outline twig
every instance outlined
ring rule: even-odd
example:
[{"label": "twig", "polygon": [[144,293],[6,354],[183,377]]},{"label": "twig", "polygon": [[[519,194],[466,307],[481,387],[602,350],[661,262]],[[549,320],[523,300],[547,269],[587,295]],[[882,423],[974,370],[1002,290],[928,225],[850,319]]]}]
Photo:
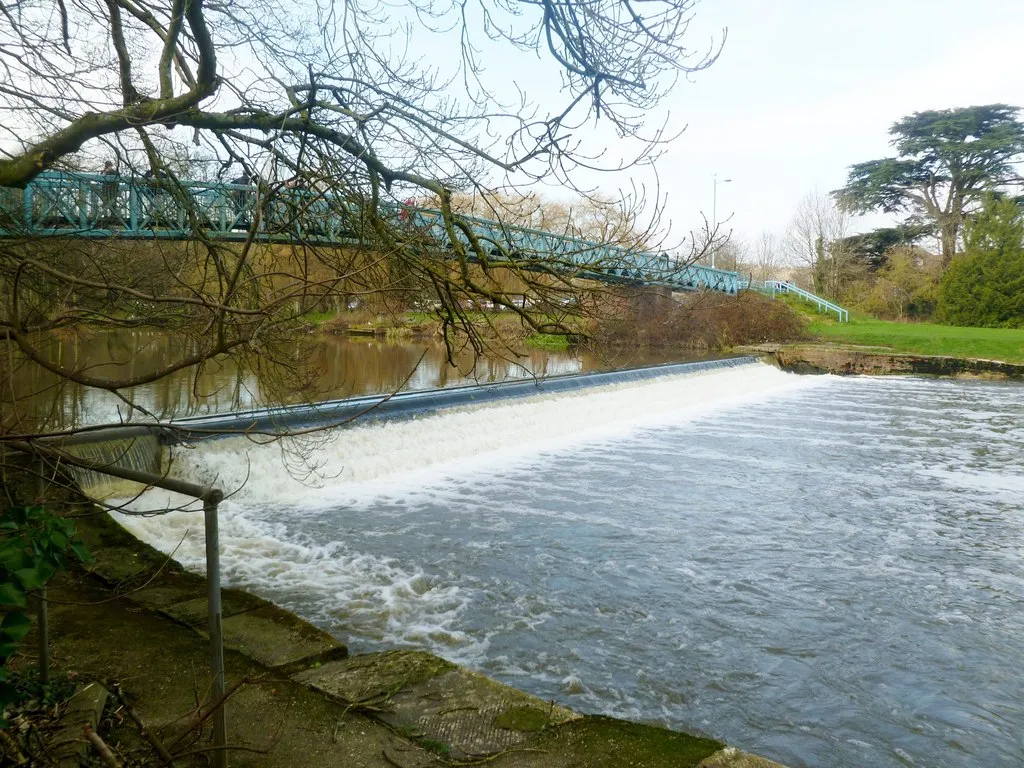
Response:
[{"label": "twig", "polygon": [[523,747],[525,748],[511,748],[505,749],[493,754],[477,758],[472,758],[468,760],[442,760],[445,765],[458,767],[482,765],[491,762],[509,754],[516,753],[536,753],[547,754],[548,750]]},{"label": "twig", "polygon": [[[185,537],[191,532],[189,528],[182,537],[178,544],[166,557],[159,567],[146,582],[137,587],[121,592],[116,593],[111,597],[92,602],[68,601],[56,599],[50,597],[40,598],[49,603],[64,605],[80,606],[87,607],[100,605],[121,599],[145,588],[157,578],[173,557],[184,541]],[[126,582],[127,578],[114,587],[115,591],[122,584]]]},{"label": "twig", "polygon": [[[172,743],[170,749],[174,749],[191,733],[201,728],[206,721],[219,709],[225,704],[227,700],[245,684],[253,682],[248,676],[239,680],[235,683],[217,700],[212,703],[207,711],[200,716],[193,724]],[[174,759],[179,759],[183,754],[176,754]],[[185,754],[192,754],[192,752],[182,753]]]},{"label": "twig", "polygon": [[195,749],[175,755],[175,760],[180,760],[186,757],[211,752],[231,750],[229,751],[240,751],[258,754],[269,754],[274,747],[270,747],[265,749],[235,745],[225,745],[223,746],[212,746]]},{"label": "twig", "polygon": [[165,766],[173,766],[174,761],[160,740],[150,731],[137,713],[127,700],[119,686],[114,687],[115,694],[121,703],[129,717],[136,725],[142,734],[153,748]]},{"label": "twig", "polygon": [[28,758],[24,755],[16,742],[4,730],[0,730],[0,745],[3,749],[1,754],[11,760],[17,765],[23,765],[28,762]]},{"label": "twig", "polygon": [[92,745],[97,752],[104,763],[112,768],[121,768],[121,765],[99,735],[92,729],[91,725],[87,724],[83,728],[85,737]]}]

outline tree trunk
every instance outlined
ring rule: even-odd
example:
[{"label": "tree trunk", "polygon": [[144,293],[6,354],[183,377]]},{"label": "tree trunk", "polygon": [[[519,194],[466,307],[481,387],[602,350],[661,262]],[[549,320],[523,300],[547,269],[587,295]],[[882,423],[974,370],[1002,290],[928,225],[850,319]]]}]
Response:
[{"label": "tree trunk", "polygon": [[944,271],[949,266],[956,252],[957,241],[960,223],[955,216],[951,215],[940,219],[940,235],[942,266]]}]

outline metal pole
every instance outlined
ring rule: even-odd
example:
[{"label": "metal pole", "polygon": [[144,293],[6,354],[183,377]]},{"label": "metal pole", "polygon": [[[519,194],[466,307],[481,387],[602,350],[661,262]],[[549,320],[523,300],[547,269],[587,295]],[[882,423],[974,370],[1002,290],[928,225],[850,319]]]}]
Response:
[{"label": "metal pole", "polygon": [[[713,204],[712,227],[712,232],[717,233],[717,172],[713,176]],[[715,258],[717,249],[717,245],[712,251],[711,256],[711,268],[715,269]],[[728,183],[732,181],[732,179],[723,179],[723,183]]]},{"label": "metal pole", "polygon": [[[147,485],[151,485],[201,499],[204,504],[206,543],[211,669],[213,680],[213,703],[217,704],[218,710],[213,717],[215,748],[212,760],[213,768],[227,768],[225,696],[225,677],[222,634],[222,613],[219,558],[218,505],[224,498],[223,493],[218,489],[150,472],[82,459],[38,443],[34,444],[22,441],[13,441],[8,444],[10,448],[29,454],[36,453],[75,466]],[[45,473],[41,471],[39,476],[41,483]]]},{"label": "metal pole", "polygon": [[212,491],[204,499],[207,579],[208,585],[208,607],[211,661],[211,670],[213,677],[212,701],[217,705],[218,709],[213,715],[214,741],[215,750],[212,754],[212,763],[215,768],[227,768],[226,735],[225,678],[222,633],[222,615],[219,552],[218,505],[222,497],[220,491]]},{"label": "metal pole", "polygon": [[[717,172],[713,178],[713,205],[712,228],[713,233],[716,233],[717,229]],[[711,255],[711,268],[715,269],[715,253],[718,247],[713,247]]]},{"label": "metal pole", "polygon": [[[48,609],[46,584],[40,588],[38,597],[37,622],[39,666],[39,684],[45,686],[49,684],[49,669],[50,663],[48,633]],[[37,491],[37,499],[41,504],[43,500],[45,489],[45,463],[41,458],[38,462]]]}]

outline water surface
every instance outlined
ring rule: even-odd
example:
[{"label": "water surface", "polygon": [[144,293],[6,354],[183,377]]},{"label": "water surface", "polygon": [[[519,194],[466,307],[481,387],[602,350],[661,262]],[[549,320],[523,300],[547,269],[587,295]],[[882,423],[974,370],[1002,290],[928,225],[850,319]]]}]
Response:
[{"label": "water surface", "polygon": [[[237,444],[210,443],[187,460],[228,482],[241,477],[239,466],[256,479],[224,506],[223,540],[227,578],[297,611],[348,640],[354,652],[398,646],[424,647],[569,706],[701,731],[793,766],[1019,766],[1024,764],[1024,684],[1018,670],[1024,654],[1024,467],[1024,390],[1019,385],[896,378],[797,377],[756,365],[712,374],[555,397],[349,431],[333,443],[305,448],[323,462],[316,487],[293,483],[274,455]],[[134,531],[167,550],[188,526],[197,532],[178,553],[189,565],[202,567],[201,518],[178,513],[127,521]],[[151,494],[149,507],[167,501]]]},{"label": "water surface", "polygon": [[[125,390],[125,394],[139,409],[131,410],[124,400],[103,389],[82,387],[24,362],[11,378],[11,390],[0,391],[0,417],[17,414],[23,421],[17,432],[147,419],[149,414],[162,419],[374,394],[589,372],[706,358],[675,350],[543,350],[529,347],[479,354],[468,348],[454,349],[452,361],[445,346],[436,339],[388,342],[370,338],[322,335],[278,343],[239,362],[230,358],[216,359],[166,375],[153,382]],[[79,337],[49,338],[43,352],[52,362],[106,381],[149,375],[191,350],[181,345],[196,345],[195,341],[149,331],[122,330]]]}]

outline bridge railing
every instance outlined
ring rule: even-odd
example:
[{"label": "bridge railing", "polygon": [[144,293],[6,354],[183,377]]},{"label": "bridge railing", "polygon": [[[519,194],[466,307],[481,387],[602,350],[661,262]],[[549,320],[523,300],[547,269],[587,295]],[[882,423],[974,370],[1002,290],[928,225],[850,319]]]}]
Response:
[{"label": "bridge railing", "polygon": [[[485,245],[489,243],[495,245],[490,254],[493,259],[531,257],[552,258],[581,269],[625,282],[633,282],[670,287],[674,289],[692,291],[705,289],[735,294],[740,290],[741,277],[738,273],[694,264],[679,265],[665,252],[650,252],[611,243],[600,243],[568,235],[508,224],[472,216],[459,216],[470,224],[476,237]],[[449,241],[440,210],[426,208],[411,209],[411,220],[418,226],[429,231],[440,243]],[[456,236],[467,246],[469,240],[461,230],[456,230]]]},{"label": "bridge railing", "polygon": [[0,188],[0,235],[9,236],[18,234],[96,237],[189,237],[197,224],[211,236],[244,239],[258,211],[257,232],[262,235],[312,236],[322,239],[352,239],[357,228],[353,221],[353,207],[342,205],[331,196],[304,189],[284,188],[272,195],[257,187],[227,183],[171,180],[165,177],[126,177],[75,173],[45,172],[23,189]]},{"label": "bridge railing", "polygon": [[839,322],[849,322],[849,311],[828,300],[814,294],[791,283],[784,281],[769,280],[759,285],[751,283],[749,287],[755,290],[759,290],[774,297],[776,293],[790,293],[796,295],[806,302],[814,304],[819,312],[834,313]]},{"label": "bridge railing", "polygon": [[[0,188],[0,237],[25,235],[180,239],[191,237],[197,227],[215,239],[244,240],[253,226],[259,239],[300,238],[333,243],[359,243],[364,241],[364,208],[334,195],[306,188],[282,186],[272,191],[265,186],[172,179],[160,176],[140,177],[48,171],[41,174],[23,189]],[[739,273],[691,264],[678,264],[666,253],[597,242],[471,216],[460,216],[471,228],[492,259],[547,262],[564,271],[576,269],[583,276],[605,281],[664,286],[683,291],[710,290],[735,295],[743,286]],[[439,210],[414,206],[392,206],[384,211],[398,225],[413,227],[439,244],[440,248],[451,248],[450,237]],[[468,237],[458,228],[454,236],[468,246]]]}]

